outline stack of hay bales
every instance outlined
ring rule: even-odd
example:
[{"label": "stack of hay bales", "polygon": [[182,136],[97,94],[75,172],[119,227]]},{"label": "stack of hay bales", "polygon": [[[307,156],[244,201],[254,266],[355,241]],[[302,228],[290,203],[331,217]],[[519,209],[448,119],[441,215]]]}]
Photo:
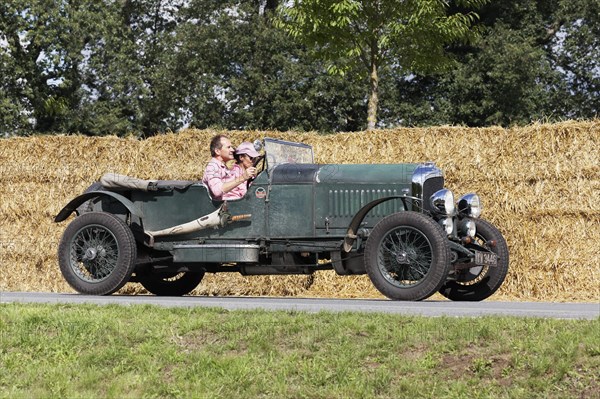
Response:
[{"label": "stack of hay bales", "polygon": [[[317,163],[392,163],[434,161],[444,172],[447,185],[457,196],[471,191],[479,193],[484,203],[483,217],[497,226],[506,237],[511,253],[510,273],[495,299],[571,301],[598,301],[600,293],[600,120],[585,122],[567,122],[555,124],[537,124],[520,128],[473,128],[453,127],[413,128],[327,135],[255,131],[233,132],[187,130],[177,134],[162,135],[146,140],[113,137],[93,138],[78,136],[41,136],[0,140],[0,221],[0,289],[72,292],[58,270],[56,249],[67,222],[55,224],[52,219],[66,203],[107,171],[144,178],[199,180],[210,156],[208,149],[210,138],[217,133],[227,133],[235,143],[269,136],[313,145]],[[319,272],[312,276],[243,276],[231,274],[208,275],[195,293],[213,295],[288,295],[354,297],[380,297],[366,276],[341,277],[332,272]],[[122,291],[132,293],[145,292],[138,284],[128,284]]]}]

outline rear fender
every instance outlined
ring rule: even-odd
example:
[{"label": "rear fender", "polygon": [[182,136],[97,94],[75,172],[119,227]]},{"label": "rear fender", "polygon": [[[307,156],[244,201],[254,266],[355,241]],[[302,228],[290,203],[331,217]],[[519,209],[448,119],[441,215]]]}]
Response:
[{"label": "rear fender", "polygon": [[144,217],[141,211],[132,201],[120,194],[109,191],[92,191],[80,195],[69,202],[57,215],[54,220],[56,222],[60,222],[66,220],[74,210],[85,202],[93,198],[106,197],[112,197],[121,203],[131,214],[140,218]]}]

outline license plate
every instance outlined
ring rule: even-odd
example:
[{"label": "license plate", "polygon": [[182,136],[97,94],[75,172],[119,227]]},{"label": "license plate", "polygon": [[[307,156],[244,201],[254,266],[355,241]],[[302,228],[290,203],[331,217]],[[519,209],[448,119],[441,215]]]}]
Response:
[{"label": "license plate", "polygon": [[488,266],[493,267],[497,266],[497,256],[496,254],[491,252],[487,252],[475,251],[475,264],[479,266]]}]

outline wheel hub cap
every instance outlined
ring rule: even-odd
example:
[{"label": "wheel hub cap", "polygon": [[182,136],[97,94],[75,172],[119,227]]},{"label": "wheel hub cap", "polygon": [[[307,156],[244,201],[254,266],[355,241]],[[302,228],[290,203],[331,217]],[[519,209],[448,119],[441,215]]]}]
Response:
[{"label": "wheel hub cap", "polygon": [[406,248],[406,249],[398,251],[396,254],[396,262],[401,265],[410,265],[412,260],[416,259],[417,255],[416,251],[412,248]]},{"label": "wheel hub cap", "polygon": [[83,259],[86,260],[92,260],[96,258],[97,254],[97,250],[94,248],[88,248],[85,253]]},{"label": "wheel hub cap", "polygon": [[87,248],[83,257],[83,261],[84,260],[90,261],[95,259],[98,257],[105,257],[106,255],[106,250],[101,246],[97,246],[99,247],[91,247]]},{"label": "wheel hub cap", "polygon": [[400,264],[408,264],[409,262],[408,253],[405,251],[401,251],[396,254],[396,261]]}]

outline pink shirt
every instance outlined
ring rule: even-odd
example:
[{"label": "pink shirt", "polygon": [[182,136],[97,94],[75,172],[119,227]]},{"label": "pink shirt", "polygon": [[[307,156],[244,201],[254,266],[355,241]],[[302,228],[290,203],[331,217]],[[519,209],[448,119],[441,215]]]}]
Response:
[{"label": "pink shirt", "polygon": [[[230,191],[223,194],[223,200],[237,199],[241,198],[246,194],[247,190],[247,183],[244,179],[244,181]],[[229,172],[233,177],[225,181],[229,181],[239,177],[243,176],[244,171],[242,167],[238,164],[234,164]]]},{"label": "pink shirt", "polygon": [[218,200],[222,200],[223,193],[222,189],[223,183],[229,180],[230,176],[230,172],[224,163],[213,157],[207,165],[203,176],[202,181],[209,189],[213,199]]},{"label": "pink shirt", "polygon": [[231,181],[243,175],[243,169],[235,163],[231,170],[229,170],[224,163],[213,157],[209,163],[208,163],[203,175],[202,182],[209,188],[211,195],[214,200],[225,200],[238,199],[243,197],[247,190],[247,184],[245,180],[239,185],[230,191],[226,193],[223,192],[223,183]]}]

